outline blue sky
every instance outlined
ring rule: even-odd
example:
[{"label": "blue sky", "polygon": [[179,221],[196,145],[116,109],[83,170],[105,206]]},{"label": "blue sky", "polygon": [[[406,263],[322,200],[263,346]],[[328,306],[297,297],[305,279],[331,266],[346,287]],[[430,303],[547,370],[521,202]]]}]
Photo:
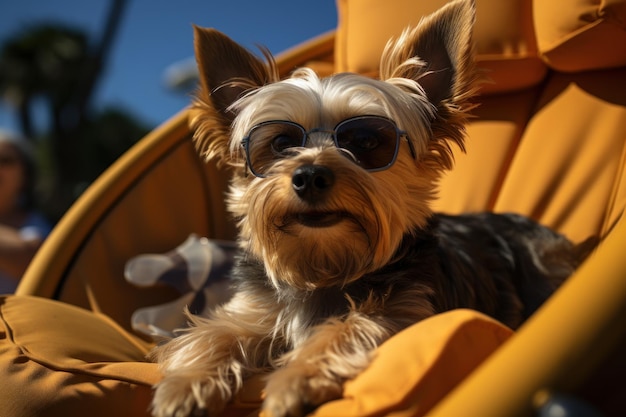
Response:
[{"label": "blue sky", "polygon": [[[129,0],[104,77],[98,87],[94,102],[97,107],[115,105],[126,109],[151,126],[161,123],[185,106],[189,101],[189,97],[174,93],[165,87],[164,78],[166,69],[175,63],[193,58],[193,39],[192,24],[217,28],[245,46],[254,50],[256,44],[266,45],[273,53],[277,53],[319,34],[335,28],[337,23],[335,0],[155,0]],[[58,21],[80,28],[93,36],[99,36],[103,27],[110,0],[0,0],[0,42],[26,26],[44,21]],[[14,129],[16,125],[14,115],[5,103],[0,102],[0,127]]]}]

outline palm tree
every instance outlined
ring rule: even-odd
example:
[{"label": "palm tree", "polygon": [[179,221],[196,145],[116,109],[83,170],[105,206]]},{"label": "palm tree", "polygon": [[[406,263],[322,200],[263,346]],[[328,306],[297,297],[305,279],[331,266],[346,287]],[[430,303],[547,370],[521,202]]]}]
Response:
[{"label": "palm tree", "polygon": [[[46,24],[29,27],[9,39],[0,50],[0,97],[15,109],[23,134],[30,139],[39,138],[48,160],[43,162],[48,169],[46,207],[53,218],[58,218],[77,196],[77,191],[82,189],[99,174],[101,170],[143,134],[147,129],[120,112],[112,111],[99,115],[94,114],[92,107],[93,96],[104,69],[123,15],[127,0],[112,0],[102,33],[97,42],[92,42],[84,32],[60,24]],[[34,102],[42,99],[47,109],[50,124],[44,132],[37,132],[33,123]],[[123,139],[116,142],[119,147],[115,149],[97,142],[110,140],[96,133],[104,119],[115,124],[107,126],[108,131],[117,129],[114,137]],[[92,148],[109,149],[109,154],[90,152]],[[98,155],[98,164],[84,158],[90,155]]]},{"label": "palm tree", "polygon": [[[84,33],[68,27],[47,24],[29,28],[10,39],[5,43],[0,53],[0,92],[3,98],[19,110],[20,123],[24,134],[31,138],[35,135],[31,115],[33,101],[40,97],[47,101],[52,114],[60,112],[72,103],[72,93],[77,79],[83,77],[84,67],[88,65],[89,55],[87,39]],[[57,115],[54,119],[61,118],[61,114]]]}]

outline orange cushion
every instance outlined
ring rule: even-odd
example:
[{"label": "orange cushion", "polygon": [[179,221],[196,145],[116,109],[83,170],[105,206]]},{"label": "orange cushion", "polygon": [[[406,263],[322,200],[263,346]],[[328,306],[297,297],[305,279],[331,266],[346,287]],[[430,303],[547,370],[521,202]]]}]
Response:
[{"label": "orange cushion", "polygon": [[[126,332],[105,316],[52,300],[27,296],[0,296],[0,415],[16,417],[77,416],[147,416],[152,393],[151,386],[161,378],[156,364],[143,362],[148,346]],[[324,405],[315,412],[315,416],[351,416],[382,415],[393,409],[402,415],[421,415],[433,406],[511,335],[512,331],[491,319],[471,310],[456,310],[427,319],[401,332],[380,347],[370,368],[345,386],[344,398]],[[224,416],[245,416],[259,409],[262,378],[252,378],[225,411]]]},{"label": "orange cushion", "polygon": [[372,417],[376,416],[415,417],[424,415],[512,335],[512,331],[493,320],[477,312],[469,310],[456,310],[437,315],[414,325],[394,336],[380,347],[371,366],[353,380],[345,383],[343,399],[328,403],[318,408],[312,415],[316,417]]},{"label": "orange cushion", "polygon": [[[478,65],[485,70],[492,83],[483,85],[483,93],[510,91],[522,89],[539,83],[544,77],[546,70],[545,65],[538,56],[534,34],[530,1],[521,0],[477,0],[477,20],[474,32]],[[388,0],[383,2],[375,0],[337,0],[339,22],[336,35],[335,58],[337,72],[353,72],[376,76],[378,72],[379,62],[384,46],[391,37],[396,37],[408,26],[415,26],[422,17],[435,11],[448,1],[438,0],[425,2],[412,0]]]},{"label": "orange cushion", "polygon": [[492,210],[510,161],[516,150],[524,130],[536,103],[536,93],[531,89],[506,94],[488,95],[480,97],[480,104],[473,112],[476,117],[471,119],[467,127],[466,154],[462,153],[457,147],[453,147],[455,154],[455,166],[452,170],[445,172],[439,184],[439,194],[437,199],[433,201],[432,208],[436,211],[456,214],[466,212]]},{"label": "orange cushion", "polygon": [[104,417],[117,416],[148,416],[148,407],[152,393],[151,385],[158,381],[159,375],[156,365],[144,361],[147,347],[106,317],[69,305],[41,298],[25,296],[7,296],[0,298],[0,415],[19,417],[76,416]]},{"label": "orange cushion", "polygon": [[533,5],[533,12],[535,21],[538,45],[542,56],[548,65],[558,70],[565,71],[580,71],[623,66],[626,65],[626,0],[534,0]]},{"label": "orange cushion", "polygon": [[512,160],[493,209],[499,212],[511,211],[527,214],[566,235],[575,241],[581,241],[591,235],[604,236],[614,225],[626,206],[626,83],[626,68],[571,74],[558,73],[546,84],[544,92],[538,103],[538,109],[525,130],[518,149]]}]

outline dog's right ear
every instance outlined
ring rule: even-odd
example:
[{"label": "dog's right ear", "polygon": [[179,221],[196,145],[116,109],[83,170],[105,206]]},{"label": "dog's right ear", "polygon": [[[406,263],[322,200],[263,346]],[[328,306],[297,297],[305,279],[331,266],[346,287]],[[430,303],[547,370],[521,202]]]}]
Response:
[{"label": "dog's right ear", "polygon": [[219,31],[213,29],[194,26],[195,52],[200,78],[201,94],[204,98],[209,99],[214,107],[227,119],[231,121],[236,115],[228,108],[248,90],[259,87],[272,81],[272,77],[265,64],[247,50]]},{"label": "dog's right ear", "polygon": [[190,124],[194,132],[194,140],[199,151],[207,160],[217,156],[227,158],[230,128],[236,113],[231,106],[248,91],[258,88],[268,83],[276,81],[277,77],[272,58],[269,52],[263,51],[268,62],[264,62],[221,32],[213,29],[194,26],[195,54],[199,72],[200,85],[191,109]]}]

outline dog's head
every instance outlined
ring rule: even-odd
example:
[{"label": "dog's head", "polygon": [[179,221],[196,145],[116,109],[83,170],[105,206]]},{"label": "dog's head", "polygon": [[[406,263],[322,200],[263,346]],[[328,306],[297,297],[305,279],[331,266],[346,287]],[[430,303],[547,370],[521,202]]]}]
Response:
[{"label": "dog's head", "polygon": [[269,277],[277,288],[285,286],[306,290],[333,285],[344,285],[389,263],[404,235],[419,230],[431,213],[428,203],[434,198],[437,181],[442,171],[452,167],[451,142],[463,148],[464,124],[476,75],[473,65],[471,34],[474,18],[474,6],[472,0],[457,0],[424,19],[415,28],[405,30],[397,40],[389,42],[381,59],[379,80],[346,73],[319,79],[311,69],[297,69],[288,79],[280,80],[269,52],[262,61],[224,35],[214,30],[196,28],[196,56],[200,72],[201,88],[192,108],[191,122],[198,148],[207,159],[216,158],[233,166],[234,172],[228,207],[239,221],[241,244],[249,254],[264,262]]}]

